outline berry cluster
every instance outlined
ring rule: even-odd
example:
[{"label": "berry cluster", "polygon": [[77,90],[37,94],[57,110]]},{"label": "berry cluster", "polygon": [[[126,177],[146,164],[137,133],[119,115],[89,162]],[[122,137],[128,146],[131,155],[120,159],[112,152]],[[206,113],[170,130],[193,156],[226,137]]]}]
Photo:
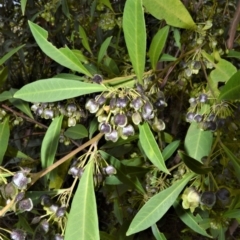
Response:
[{"label": "berry cluster", "polygon": [[34,113],[42,118],[47,119],[52,119],[57,116],[62,115],[66,116],[68,119],[68,127],[71,127],[76,125],[82,118],[86,118],[87,116],[86,114],[76,103],[72,102],[65,104],[61,102],[57,102],[59,103],[34,103],[31,107],[31,109]]},{"label": "berry cluster", "polygon": [[158,118],[158,114],[161,109],[167,105],[164,99],[163,93],[152,86],[153,92],[145,91],[144,87],[140,84],[136,84],[134,88],[129,88],[115,89],[112,91],[102,93],[94,98],[88,100],[85,107],[90,113],[94,113],[97,117],[99,124],[99,131],[105,134],[105,140],[110,141],[116,142],[119,138],[126,139],[130,136],[135,134],[135,126],[139,125],[141,122],[145,121],[149,122],[153,130],[157,131],[161,131],[165,128],[165,124],[162,120]]},{"label": "berry cluster", "polygon": [[188,112],[186,116],[186,121],[191,122],[195,122],[199,123],[201,128],[204,130],[209,130],[214,131],[222,127],[223,127],[227,120],[227,119],[233,115],[233,110],[232,105],[228,103],[223,101],[221,102],[217,102],[214,98],[210,99],[207,93],[202,93],[196,98],[193,97],[189,99],[190,107]]}]

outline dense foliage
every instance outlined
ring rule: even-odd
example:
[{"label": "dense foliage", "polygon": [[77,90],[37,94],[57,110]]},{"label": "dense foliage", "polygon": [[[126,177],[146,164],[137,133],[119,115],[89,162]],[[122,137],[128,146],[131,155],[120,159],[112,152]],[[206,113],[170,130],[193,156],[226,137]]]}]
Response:
[{"label": "dense foliage", "polygon": [[238,29],[240,17],[240,2],[209,0],[125,0],[61,0],[48,1],[40,0],[24,0],[20,2],[7,0],[0,5],[0,90],[0,239],[106,240],[129,239],[239,239],[240,205],[240,157],[239,150],[240,106],[239,61],[240,55]]}]

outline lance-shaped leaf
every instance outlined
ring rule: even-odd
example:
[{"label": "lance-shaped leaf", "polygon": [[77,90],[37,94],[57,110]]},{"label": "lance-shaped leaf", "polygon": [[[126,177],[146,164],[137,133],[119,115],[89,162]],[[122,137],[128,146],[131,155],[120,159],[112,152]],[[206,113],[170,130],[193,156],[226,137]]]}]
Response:
[{"label": "lance-shaped leaf", "polygon": [[144,13],[142,5],[142,0],[127,0],[125,4],[123,15],[123,26],[124,36],[129,55],[135,72],[137,76],[139,82],[142,82],[142,78],[145,66],[146,46],[146,28],[145,24]]},{"label": "lance-shaped leaf", "polygon": [[149,52],[149,56],[153,70],[156,70],[157,64],[158,61],[164,47],[167,39],[169,30],[169,26],[165,26],[165,27],[159,30],[153,38],[151,43],[150,45]]},{"label": "lance-shaped leaf", "polygon": [[82,42],[82,43],[84,47],[88,52],[92,54],[92,52],[89,45],[88,38],[84,29],[82,26],[79,26],[79,31]]},{"label": "lance-shaped leaf", "polygon": [[25,15],[25,11],[27,2],[27,0],[21,0],[21,5],[22,15]]},{"label": "lance-shaped leaf", "polygon": [[61,128],[62,123],[63,115],[60,116],[55,118],[51,123],[46,133],[42,142],[41,153],[41,160],[42,168],[46,168],[52,164],[53,164],[59,141],[59,139]]},{"label": "lance-shaped leaf", "polygon": [[98,64],[100,64],[100,63],[105,55],[106,55],[107,49],[111,41],[112,37],[113,36],[106,38],[104,42],[102,44],[99,51],[98,56]]},{"label": "lance-shaped leaf", "polygon": [[180,204],[179,205],[179,201],[175,201],[175,202],[173,205],[177,214],[182,221],[190,228],[195,232],[200,234],[204,236],[212,238],[199,224],[200,223],[201,223],[203,219],[202,219],[200,215],[198,215],[194,216],[189,210],[184,210]]},{"label": "lance-shaped leaf", "polygon": [[33,119],[33,116],[29,106],[29,103],[23,101],[19,99],[16,99],[13,98],[9,99],[9,103],[10,101],[14,106],[20,110],[28,116]]},{"label": "lance-shaped leaf", "polygon": [[213,137],[212,132],[208,131],[203,131],[199,128],[197,123],[194,122],[193,124],[192,122],[187,132],[184,143],[185,149],[188,155],[193,158],[201,162],[202,157],[207,156],[210,152],[212,144]]},{"label": "lance-shaped leaf", "polygon": [[71,209],[69,214],[64,240],[71,240],[75,239],[76,240],[80,239],[93,240],[100,240],[98,225],[98,220],[96,202],[94,190],[93,175],[93,170],[94,164],[93,166],[94,161],[90,159],[90,161],[87,165],[79,183],[77,190],[73,199]]},{"label": "lance-shaped leaf", "polygon": [[26,45],[24,44],[20,46],[16,48],[15,48],[10,51],[0,59],[0,65],[1,65],[6,61],[13,55],[18,51]]},{"label": "lance-shaped leaf", "polygon": [[237,71],[227,82],[223,87],[220,92],[219,99],[222,100],[235,100],[240,99],[240,85],[239,81],[240,77],[240,71]]},{"label": "lance-shaped leaf", "polygon": [[97,84],[86,83],[73,80],[67,80],[60,78],[54,78],[50,79],[45,79],[36,81],[32,83],[26,85],[14,94],[14,98],[18,98],[26,101],[33,102],[52,102],[72,98],[83,95],[96,92],[100,92],[106,90],[104,86]]},{"label": "lance-shaped leaf", "polygon": [[0,123],[0,145],[1,143],[0,152],[0,165],[2,165],[3,159],[8,146],[8,144],[10,133],[9,122],[9,118],[7,117],[6,116],[2,123]]},{"label": "lance-shaped leaf", "polygon": [[139,125],[139,131],[140,131],[139,135],[139,139],[144,152],[151,162],[160,170],[166,173],[169,173],[168,169],[167,169],[165,164],[164,159],[160,150],[152,133],[148,124],[149,123],[144,123],[143,125]]},{"label": "lance-shaped leaf", "polygon": [[180,140],[177,140],[170,143],[170,144],[166,146],[162,152],[162,155],[165,161],[170,158],[175,151],[176,151],[180,144]]},{"label": "lance-shaped leaf", "polygon": [[91,77],[92,76],[89,72],[82,64],[78,59],[76,56],[67,46],[64,48],[57,49],[53,44],[48,41],[47,42],[48,35],[47,31],[42,28],[36,24],[35,24],[30,21],[28,21],[31,31],[38,45],[45,54],[55,61],[63,66],[75,71],[79,72]]},{"label": "lance-shaped leaf", "polygon": [[140,210],[136,215],[131,223],[129,228],[127,232],[127,236],[141,231],[146,229],[151,226],[164,216],[164,215],[173,204],[183,189],[195,174],[194,173],[190,173],[185,175],[182,179],[176,182],[170,187],[162,191],[151,198]]},{"label": "lance-shaped leaf", "polygon": [[152,232],[156,240],[166,240],[166,238],[164,234],[160,232],[156,224],[154,224],[151,226]]},{"label": "lance-shaped leaf", "polygon": [[195,159],[190,157],[183,152],[182,151],[178,151],[178,153],[180,157],[184,162],[189,169],[198,174],[205,174],[211,171],[212,169],[212,167],[209,167],[204,165]]},{"label": "lance-shaped leaf", "polygon": [[196,28],[196,25],[193,20],[191,16],[183,4],[180,0],[150,0],[152,1],[147,0],[143,0],[143,4],[147,11],[148,12],[156,18],[162,20],[160,19],[164,19],[169,25],[176,27],[188,29],[192,29]]},{"label": "lance-shaped leaf", "polygon": [[88,132],[86,128],[84,128],[86,127],[80,124],[77,124],[73,127],[71,127],[67,129],[64,133],[64,135],[72,139],[80,139],[88,136]]}]

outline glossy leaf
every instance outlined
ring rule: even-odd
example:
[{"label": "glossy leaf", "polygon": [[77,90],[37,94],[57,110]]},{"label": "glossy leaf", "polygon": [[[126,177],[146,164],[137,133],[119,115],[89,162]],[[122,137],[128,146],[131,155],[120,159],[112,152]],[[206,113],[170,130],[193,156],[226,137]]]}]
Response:
[{"label": "glossy leaf", "polygon": [[88,132],[86,128],[84,128],[86,127],[80,124],[77,124],[73,127],[71,127],[67,129],[64,133],[65,136],[70,138],[73,139],[80,139],[88,136]]},{"label": "glossy leaf", "polygon": [[95,118],[90,122],[89,129],[89,139],[91,139],[93,135],[98,129],[98,124],[99,124],[96,118]]},{"label": "glossy leaf", "polygon": [[198,174],[205,174],[211,171],[212,169],[212,167],[208,167],[204,165],[195,159],[190,157],[183,152],[182,151],[178,151],[178,153],[180,157],[184,162],[189,169]]},{"label": "glossy leaf", "polygon": [[68,80],[72,80],[83,81],[87,79],[85,77],[81,77],[74,74],[66,73],[61,73],[56,75],[52,78],[61,78],[66,80],[70,79]]},{"label": "glossy leaf", "polygon": [[96,202],[94,190],[93,175],[94,161],[90,160],[86,167],[82,177],[78,185],[78,187],[73,199],[70,212],[68,218],[66,230],[64,240],[71,240],[75,239],[76,240],[81,239],[94,240],[98,240],[100,239],[98,227],[98,220]]},{"label": "glossy leaf", "polygon": [[159,61],[161,62],[162,61],[176,61],[177,59],[177,58],[168,54],[164,54],[160,57]]},{"label": "glossy leaf", "polygon": [[63,0],[61,1],[62,5],[62,11],[65,15],[66,17],[70,19],[70,14],[68,5],[68,1],[67,0]]},{"label": "glossy leaf", "polygon": [[208,131],[204,131],[199,128],[197,123],[191,123],[191,124],[187,132],[187,134],[185,138],[184,145],[186,151],[189,156],[201,162],[202,157],[207,156],[210,152],[212,144],[213,137],[212,132]]},{"label": "glossy leaf", "polygon": [[230,151],[226,146],[221,143],[221,145],[223,149],[227,155],[232,164],[234,168],[235,173],[236,171],[236,176],[237,176],[239,180],[240,178],[240,162],[239,158],[236,157],[235,154]]},{"label": "glossy leaf", "polygon": [[131,223],[129,228],[127,232],[127,236],[141,231],[146,229],[151,226],[164,216],[164,215],[173,204],[183,189],[195,174],[194,173],[190,173],[185,175],[182,179],[176,182],[170,187],[162,191],[151,198],[139,211],[136,215]]},{"label": "glossy leaf", "polygon": [[99,51],[98,56],[98,65],[102,60],[103,58],[106,54],[107,48],[108,48],[112,38],[112,36],[107,38],[106,38],[104,42],[102,44]]},{"label": "glossy leaf", "polygon": [[149,126],[148,123],[144,123],[143,125],[139,125],[139,131],[140,131],[139,135],[139,139],[144,152],[151,162],[160,170],[166,173],[169,173],[168,169],[167,169],[165,164],[164,159],[158,145],[157,144],[152,132],[151,131]]},{"label": "glossy leaf", "polygon": [[7,117],[5,117],[3,121],[3,122],[0,123],[0,141],[1,145],[0,150],[0,165],[2,165],[3,159],[8,146],[8,144],[10,133],[9,122],[9,118]]},{"label": "glossy leaf", "polygon": [[164,161],[168,160],[177,149],[178,148],[180,144],[180,140],[177,140],[169,144],[163,149],[162,154]]},{"label": "glossy leaf", "polygon": [[201,216],[197,214],[195,217],[189,210],[187,210],[183,209],[181,205],[180,206],[179,201],[175,201],[175,202],[173,205],[178,216],[187,226],[195,232],[203,236],[204,236],[208,237],[213,238],[198,224],[202,222],[202,220]]},{"label": "glossy leaf", "polygon": [[0,87],[3,87],[7,80],[9,71],[8,69],[10,69],[6,66],[2,67],[0,69]]},{"label": "glossy leaf", "polygon": [[55,61],[63,66],[76,71],[84,74],[91,77],[91,75],[88,71],[82,64],[71,50],[67,47],[58,49],[47,40],[48,36],[48,35],[47,31],[42,28],[36,24],[35,24],[30,21],[28,21],[31,31],[38,45],[45,54]]},{"label": "glossy leaf", "polygon": [[12,93],[9,91],[5,91],[1,93],[0,96],[0,102],[10,99],[13,97]]},{"label": "glossy leaf", "polygon": [[27,2],[27,0],[21,0],[21,5],[22,15],[25,15],[25,11]]},{"label": "glossy leaf", "polygon": [[181,38],[181,34],[179,29],[175,28],[173,30],[173,34],[175,42],[175,44],[180,50],[181,48],[181,40],[180,42]]},{"label": "glossy leaf", "polygon": [[139,82],[142,82],[142,79],[145,66],[146,48],[146,28],[145,24],[144,13],[142,5],[142,0],[127,0],[125,4],[123,15],[123,28],[124,36],[130,59]]},{"label": "glossy leaf", "polygon": [[222,59],[215,65],[215,69],[211,72],[210,77],[215,81],[221,82],[225,82],[229,80],[232,75],[237,71],[236,67],[231,63],[223,59]]},{"label": "glossy leaf", "polygon": [[16,48],[15,48],[10,51],[0,59],[0,65],[1,65],[8,60],[8,59],[22,48],[26,45],[24,44],[20,46]]},{"label": "glossy leaf", "polygon": [[18,98],[26,101],[33,102],[52,102],[72,98],[83,95],[96,92],[100,92],[106,90],[104,86],[97,84],[86,83],[73,80],[66,80],[59,78],[53,78],[49,79],[45,79],[36,81],[32,83],[26,85],[14,94],[14,98]]},{"label": "glossy leaf", "polygon": [[211,71],[210,76],[213,81],[220,82],[224,82],[228,81],[231,76],[237,71],[236,67],[231,63],[230,62],[223,59],[219,58],[217,63],[215,63],[215,59],[210,55],[204,51],[201,51],[202,56],[207,60],[210,62],[211,62],[215,69]]},{"label": "glossy leaf", "polygon": [[227,211],[223,213],[223,216],[227,218],[239,218],[240,214],[240,209],[233,209],[231,210],[227,210]]},{"label": "glossy leaf", "polygon": [[43,169],[48,167],[48,166],[52,165],[55,159],[55,155],[57,150],[61,128],[62,123],[63,115],[60,116],[55,118],[51,123],[46,133],[42,142],[41,151],[41,161],[42,167]]},{"label": "glossy leaf", "polygon": [[82,26],[79,26],[79,31],[82,42],[82,43],[84,47],[88,52],[92,54],[92,52],[89,45],[88,38],[84,29]]},{"label": "glossy leaf", "polygon": [[113,11],[113,9],[109,0],[99,0],[99,2],[107,7]]},{"label": "glossy leaf", "polygon": [[153,38],[151,43],[150,45],[149,52],[149,56],[151,64],[153,70],[156,70],[157,64],[158,61],[164,47],[168,36],[169,30],[169,26],[165,26],[157,32]]},{"label": "glossy leaf", "polygon": [[143,0],[143,4],[147,11],[148,12],[156,18],[161,20],[164,19],[167,23],[168,24],[172,26],[187,29],[192,29],[196,28],[196,25],[193,20],[191,16],[183,4],[180,0],[150,0],[152,1],[147,0]]},{"label": "glossy leaf", "polygon": [[223,87],[220,92],[219,99],[220,100],[235,100],[240,99],[240,85],[239,81],[240,77],[240,71],[237,71],[227,82]]},{"label": "glossy leaf", "polygon": [[100,150],[99,152],[103,158],[105,160],[114,167],[117,171],[117,173],[115,175],[121,182],[126,184],[137,191],[142,194],[145,194],[145,191],[142,186],[139,182],[137,178],[132,178],[130,177],[125,169],[125,166],[119,160],[105,152]]},{"label": "glossy leaf", "polygon": [[34,159],[24,153],[17,149],[9,145],[6,152],[6,155],[10,157],[13,157],[27,160],[32,162],[35,161]]},{"label": "glossy leaf", "polygon": [[164,234],[160,232],[156,224],[154,224],[151,226],[152,232],[156,240],[167,240]]},{"label": "glossy leaf", "polygon": [[227,56],[227,57],[231,57],[235,58],[240,59],[240,52],[234,50],[230,50]]},{"label": "glossy leaf", "polygon": [[12,98],[8,100],[10,101],[8,102],[11,102],[14,106],[20,110],[28,116],[33,119],[33,116],[28,103],[21,100],[22,99],[16,99]]}]

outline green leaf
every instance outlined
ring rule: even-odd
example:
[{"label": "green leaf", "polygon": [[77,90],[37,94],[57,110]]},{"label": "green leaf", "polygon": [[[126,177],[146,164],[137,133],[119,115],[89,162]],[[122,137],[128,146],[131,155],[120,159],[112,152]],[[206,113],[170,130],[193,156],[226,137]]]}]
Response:
[{"label": "green leaf", "polygon": [[32,83],[26,85],[14,94],[14,98],[18,98],[26,101],[33,102],[52,102],[72,98],[83,95],[96,92],[100,92],[106,90],[104,86],[97,84],[86,83],[73,80],[66,80],[59,78],[53,78],[49,79],[45,79],[36,81]]},{"label": "green leaf", "polygon": [[183,189],[189,181],[193,178],[195,174],[194,173],[190,173],[185,175],[182,179],[176,182],[170,187],[162,191],[151,198],[140,210],[136,215],[131,223],[126,235],[130,235],[141,231],[146,229],[151,226],[164,216],[164,215],[173,204]]},{"label": "green leaf", "polygon": [[84,128],[86,127],[80,124],[77,124],[73,127],[71,127],[67,129],[64,133],[65,136],[70,138],[73,139],[79,139],[84,138],[88,136],[88,132],[86,128]]},{"label": "green leaf", "polygon": [[160,232],[156,224],[154,224],[151,226],[152,232],[156,240],[167,240],[164,234]]},{"label": "green leaf", "polygon": [[43,169],[48,167],[48,166],[52,165],[55,159],[55,155],[57,150],[61,128],[62,123],[63,115],[56,117],[51,123],[46,133],[42,142],[41,151],[41,161],[42,167]]},{"label": "green leaf", "polygon": [[153,38],[151,43],[150,45],[149,52],[149,56],[151,64],[153,70],[156,70],[157,64],[158,61],[164,47],[168,36],[169,30],[169,26],[165,26],[165,27],[161,29],[157,32]]},{"label": "green leaf", "polygon": [[103,62],[104,66],[103,64],[104,70],[105,70],[106,67],[106,72],[107,72],[112,76],[118,76],[120,73],[119,69],[116,62],[111,58],[109,56],[105,56],[104,59],[104,64]]},{"label": "green leaf", "polygon": [[240,214],[240,209],[233,209],[231,210],[227,210],[227,211],[223,213],[223,217],[230,218],[239,218]]},{"label": "green leaf", "polygon": [[61,78],[66,80],[70,79],[68,80],[84,81],[87,79],[85,77],[81,77],[74,74],[66,73],[61,73],[56,75],[52,78]]},{"label": "green leaf", "polygon": [[113,11],[113,9],[109,0],[99,0],[100,3],[103,4]]},{"label": "green leaf", "polygon": [[3,67],[0,67],[0,87],[3,87],[7,80],[9,72],[9,70],[7,66]]},{"label": "green leaf", "polygon": [[237,176],[239,180],[240,178],[240,161],[235,155],[235,154],[230,151],[226,146],[221,143],[221,145],[223,149],[231,161],[232,164],[234,168],[235,173],[236,171],[236,176]]},{"label": "green leaf", "polygon": [[239,59],[240,59],[240,52],[232,50],[230,50],[227,56],[228,57],[233,57]]},{"label": "green leaf", "polygon": [[156,18],[161,20],[163,19],[170,25],[176,27],[188,29],[192,29],[196,28],[196,25],[193,20],[191,16],[183,4],[180,0],[150,0],[152,1],[147,0],[143,0],[143,4],[147,11],[148,12]]},{"label": "green leaf", "polygon": [[180,49],[181,49],[181,43],[180,38],[181,40],[181,34],[179,29],[175,28],[174,27],[173,32],[174,38],[176,46]]},{"label": "green leaf", "polygon": [[29,156],[17,149],[16,149],[13,147],[9,145],[6,152],[6,155],[10,157],[20,158],[26,160],[31,161],[35,161],[33,162],[37,161],[35,160]]},{"label": "green leaf", "polygon": [[215,69],[211,71],[210,76],[211,79],[216,82],[224,82],[228,81],[231,76],[237,71],[236,67],[231,63],[223,59],[219,58],[217,63],[215,63],[215,59],[210,55],[205,52],[206,51],[201,51],[202,56],[210,62],[212,63]]},{"label": "green leaf", "polygon": [[88,52],[92,54],[92,52],[89,45],[88,38],[84,29],[82,26],[79,26],[79,31],[82,42],[82,43],[84,47]]},{"label": "green leaf", "polygon": [[114,167],[117,171],[117,172],[115,175],[121,182],[126,184],[137,191],[142,194],[145,194],[145,191],[142,186],[139,182],[137,178],[131,177],[129,176],[127,171],[125,170],[125,166],[119,160],[103,151],[100,150],[99,152],[103,158],[105,160]]},{"label": "green leaf", "polygon": [[67,47],[58,49],[51,43],[47,41],[48,35],[47,31],[42,28],[36,24],[35,24],[30,21],[28,21],[31,31],[37,43],[43,52],[52,59],[63,66],[76,71],[84,74],[91,77],[92,76],[88,71],[82,64],[78,59],[74,53],[68,48]]},{"label": "green leaf", "polygon": [[101,62],[103,58],[106,54],[107,49],[111,41],[112,37],[113,36],[106,38],[104,42],[102,44],[99,51],[98,56],[98,64],[100,64],[100,62]]},{"label": "green leaf", "polygon": [[223,87],[220,92],[219,99],[220,100],[235,100],[240,99],[240,85],[239,81],[240,77],[240,71],[237,71],[227,82]]},{"label": "green leaf", "polygon": [[190,157],[183,152],[182,151],[178,151],[178,153],[180,157],[184,162],[189,169],[198,174],[205,174],[211,171],[212,169],[212,167],[209,167],[204,165],[195,159]]},{"label": "green leaf", "polygon": [[13,96],[11,92],[12,91],[5,91],[1,93],[0,96],[0,102],[7,100],[12,98]]},{"label": "green leaf", "polygon": [[8,59],[22,48],[26,45],[24,44],[20,46],[16,48],[15,48],[10,51],[0,59],[0,65],[1,65],[8,60]]},{"label": "green leaf", "polygon": [[0,150],[0,165],[2,165],[3,159],[8,146],[8,144],[10,133],[9,122],[9,118],[7,117],[6,116],[1,124],[0,122],[0,141],[1,145]]},{"label": "green leaf", "polygon": [[90,122],[89,129],[89,139],[91,139],[93,135],[98,129],[98,124],[99,124],[96,118],[95,118]]},{"label": "green leaf", "polygon": [[225,82],[229,80],[232,75],[237,71],[236,67],[231,63],[223,59],[222,59],[216,64],[215,65],[215,69],[210,73],[210,77],[215,81],[221,82]]},{"label": "green leaf", "polygon": [[78,185],[78,187],[73,199],[67,223],[65,235],[64,239],[67,240],[74,240],[72,239],[79,240],[83,239],[90,240],[98,240],[100,239],[98,227],[98,220],[96,202],[94,190],[93,175],[94,161],[90,160],[86,167],[82,177]]},{"label": "green leaf", "polygon": [[145,66],[146,48],[146,28],[145,24],[144,13],[142,5],[142,0],[127,0],[125,4],[123,15],[123,26],[124,36],[130,59],[139,82],[142,82],[142,79]]},{"label": "green leaf", "polygon": [[168,54],[164,54],[160,57],[159,61],[176,61],[177,59],[177,58]]},{"label": "green leaf", "polygon": [[191,124],[187,132],[187,134],[185,138],[184,145],[186,151],[189,156],[201,162],[202,157],[207,156],[210,152],[212,144],[213,137],[212,132],[208,131],[204,131],[199,128],[197,123],[191,123]]},{"label": "green leaf", "polygon": [[20,110],[28,116],[33,119],[33,116],[28,103],[23,101],[19,99],[16,99],[12,98],[8,100],[10,101],[8,102],[11,102],[14,106]]},{"label": "green leaf", "polygon": [[139,135],[139,139],[142,147],[146,155],[153,164],[160,170],[164,172],[169,174],[169,172],[165,164],[164,159],[160,150],[152,133],[148,124],[149,123],[144,123],[143,125],[139,125],[139,131],[140,131]]},{"label": "green leaf", "polygon": [[199,223],[203,222],[201,216],[197,214],[195,217],[189,210],[184,210],[180,204],[179,205],[179,201],[175,201],[175,202],[173,205],[177,214],[182,221],[190,228],[195,232],[202,235],[207,237],[212,238],[204,229],[199,226]]},{"label": "green leaf", "polygon": [[178,148],[180,144],[180,140],[177,140],[167,145],[162,152],[162,154],[164,161],[168,160],[177,149]]},{"label": "green leaf", "polygon": [[21,5],[22,15],[24,16],[25,15],[25,11],[27,2],[27,0],[21,0]]},{"label": "green leaf", "polygon": [[66,17],[70,19],[70,16],[68,4],[67,0],[63,0],[61,1],[62,5],[62,11],[65,15]]}]

